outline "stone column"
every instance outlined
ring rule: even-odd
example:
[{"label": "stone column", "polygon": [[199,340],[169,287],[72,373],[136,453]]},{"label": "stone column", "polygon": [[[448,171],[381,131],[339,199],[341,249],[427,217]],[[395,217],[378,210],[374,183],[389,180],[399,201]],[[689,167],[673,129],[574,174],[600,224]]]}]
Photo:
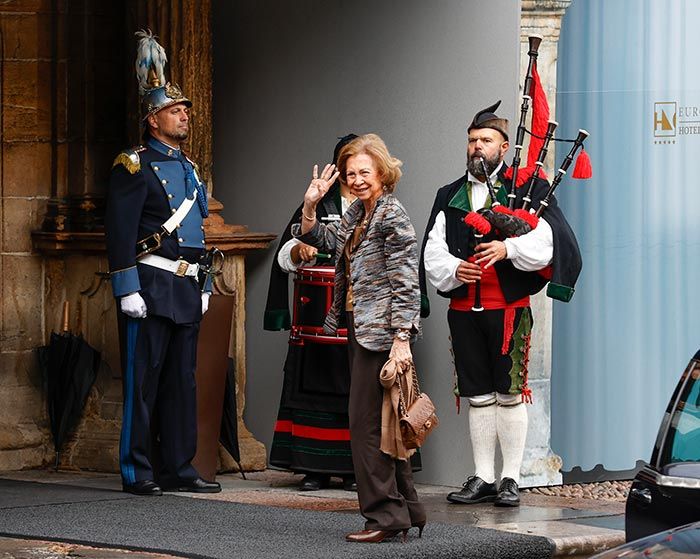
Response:
[{"label": "stone column", "polygon": [[[530,359],[530,383],[534,396],[534,405],[528,407],[529,419],[529,429],[521,475],[521,485],[525,487],[562,484],[562,477],[560,471],[562,460],[550,449],[551,421],[551,407],[550,392],[551,386],[552,302],[543,291],[531,299],[535,324]],[[558,45],[562,17],[572,0],[522,0],[521,17],[521,65],[520,88],[523,84],[528,62],[528,36],[535,34],[543,36],[539,49],[537,69],[550,106],[550,118],[555,120],[556,76]],[[551,148],[545,169],[551,179],[555,156]],[[522,152],[527,154],[527,141]]]}]

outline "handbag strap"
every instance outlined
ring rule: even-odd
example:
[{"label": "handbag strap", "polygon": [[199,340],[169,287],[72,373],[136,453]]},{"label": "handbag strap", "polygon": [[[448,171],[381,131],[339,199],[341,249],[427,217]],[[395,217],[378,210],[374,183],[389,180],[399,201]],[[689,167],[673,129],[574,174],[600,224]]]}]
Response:
[{"label": "handbag strap", "polygon": [[399,390],[399,402],[398,409],[401,417],[407,416],[407,409],[406,405],[405,398],[400,380],[397,382]]},{"label": "handbag strap", "polygon": [[[415,366],[413,359],[411,359],[406,372],[410,372],[412,375],[412,384],[414,391],[414,398],[416,399],[422,394],[420,387]],[[407,415],[407,409],[405,397],[400,380],[397,377],[397,382],[399,389],[399,411],[402,417],[403,416]]]},{"label": "handbag strap", "polygon": [[415,391],[416,398],[420,396],[422,392],[419,383],[417,373],[413,359],[411,359],[409,367],[411,371],[412,375],[413,387]]}]

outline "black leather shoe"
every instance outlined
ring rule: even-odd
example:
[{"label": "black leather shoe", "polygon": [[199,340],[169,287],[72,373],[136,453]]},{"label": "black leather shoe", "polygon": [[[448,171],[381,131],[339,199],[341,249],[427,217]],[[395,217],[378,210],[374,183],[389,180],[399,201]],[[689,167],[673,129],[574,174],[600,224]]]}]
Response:
[{"label": "black leather shoe", "polygon": [[476,476],[470,476],[464,484],[461,490],[456,492],[452,492],[447,495],[447,500],[456,504],[472,504],[490,501],[495,501],[497,494],[496,483],[488,483]]},{"label": "black leather shoe", "polygon": [[504,506],[517,507],[520,503],[518,484],[511,478],[506,477],[501,480],[498,490],[497,496],[494,502],[494,506]]},{"label": "black leather shoe", "polygon": [[123,491],[131,494],[143,496],[161,496],[163,492],[160,486],[151,480],[142,480],[144,481],[139,481],[132,484],[123,484]]},{"label": "black leather shoe", "polygon": [[307,474],[300,483],[299,488],[300,491],[317,491],[324,488],[327,488],[329,484],[329,476],[318,474]]},{"label": "black leather shoe", "polygon": [[344,490],[348,491],[352,491],[357,492],[357,485],[356,480],[354,476],[343,476],[342,481],[342,485]]},{"label": "black leather shoe", "polygon": [[212,482],[204,480],[201,478],[197,478],[192,480],[183,480],[177,485],[169,488],[166,490],[182,492],[203,493],[216,493],[221,492],[221,485],[217,482]]}]

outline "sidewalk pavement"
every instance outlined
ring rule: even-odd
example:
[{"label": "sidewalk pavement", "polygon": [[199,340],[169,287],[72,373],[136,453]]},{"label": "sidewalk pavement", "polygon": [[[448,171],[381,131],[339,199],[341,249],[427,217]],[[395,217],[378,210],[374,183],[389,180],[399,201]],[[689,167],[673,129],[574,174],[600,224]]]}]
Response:
[{"label": "sidewalk pavement", "polygon": [[[612,500],[559,497],[526,491],[521,492],[522,504],[517,508],[501,508],[486,504],[465,506],[449,504],[444,496],[455,488],[439,486],[417,485],[418,492],[428,511],[428,522],[424,537],[430,537],[430,521],[471,526],[546,537],[554,544],[554,557],[586,557],[624,542],[624,503]],[[246,473],[247,481],[238,474],[221,475],[216,479],[222,484],[223,492],[216,494],[177,494],[183,498],[206,499],[227,502],[319,511],[333,511],[356,515],[358,530],[362,525],[355,494],[343,490],[340,485],[314,492],[299,492],[296,487],[301,477],[289,473],[270,470],[264,472]],[[167,555],[120,550],[107,550],[78,545],[5,538],[0,538],[0,559],[61,559],[71,557],[80,557],[86,559],[166,559]],[[45,470],[0,473],[0,477],[7,479],[117,490],[121,488],[119,475]]]}]

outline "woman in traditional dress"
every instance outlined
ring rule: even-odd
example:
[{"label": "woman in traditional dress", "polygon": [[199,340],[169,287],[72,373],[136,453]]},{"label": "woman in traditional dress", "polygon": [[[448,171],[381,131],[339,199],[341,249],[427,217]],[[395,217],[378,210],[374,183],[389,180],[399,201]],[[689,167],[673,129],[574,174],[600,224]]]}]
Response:
[{"label": "woman in traditional dress", "polygon": [[[270,465],[303,474],[299,489],[303,491],[313,491],[328,487],[331,476],[342,478],[343,488],[351,492],[356,489],[351,452],[348,413],[349,375],[347,345],[343,344],[322,344],[304,341],[303,345],[290,344],[284,367],[283,387],[270,456]],[[296,211],[284,231],[272,267],[264,324],[266,330],[290,329],[291,324],[288,299],[289,277],[299,266],[316,264],[333,266],[333,260],[315,261],[318,250],[291,237],[291,225],[301,220],[301,205]],[[336,180],[316,207],[316,219],[324,221],[338,221],[355,199],[347,186]],[[351,133],[341,138],[335,147],[333,161],[335,162],[341,148],[357,136]]]}]

